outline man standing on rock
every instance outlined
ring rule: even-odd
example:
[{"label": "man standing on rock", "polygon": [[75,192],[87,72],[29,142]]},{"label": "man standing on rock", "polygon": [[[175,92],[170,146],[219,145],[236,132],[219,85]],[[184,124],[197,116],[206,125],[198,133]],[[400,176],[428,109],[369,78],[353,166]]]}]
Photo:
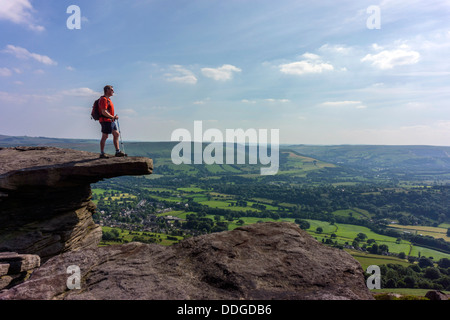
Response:
[{"label": "man standing on rock", "polygon": [[101,125],[102,139],[101,137],[100,146],[101,152],[100,157],[105,158],[107,157],[104,151],[105,145],[108,138],[109,134],[113,134],[113,143],[116,150],[115,157],[122,157],[126,155],[120,150],[119,145],[119,132],[117,126],[115,122],[119,117],[115,114],[114,110],[114,106],[110,98],[114,93],[114,88],[110,85],[104,86],[104,96],[101,97],[99,101],[99,111],[100,115],[99,121]]}]

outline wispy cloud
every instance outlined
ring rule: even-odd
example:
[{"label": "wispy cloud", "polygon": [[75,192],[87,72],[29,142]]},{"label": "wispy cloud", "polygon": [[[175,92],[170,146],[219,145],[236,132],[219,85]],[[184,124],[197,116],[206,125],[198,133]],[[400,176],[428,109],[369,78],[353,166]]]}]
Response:
[{"label": "wispy cloud", "polygon": [[66,90],[62,91],[61,94],[67,96],[86,97],[92,97],[101,95],[101,93],[99,92],[97,92],[89,88],[84,87],[82,88],[78,88]]},{"label": "wispy cloud", "polygon": [[222,81],[231,80],[233,77],[234,73],[238,73],[242,71],[241,69],[235,66],[227,64],[225,64],[220,67],[216,68],[202,68],[201,70],[203,75],[209,78],[211,78],[218,81]]},{"label": "wispy cloud", "polygon": [[189,84],[196,84],[198,80],[194,73],[191,71],[180,65],[172,65],[170,68],[170,72],[169,72],[165,74],[166,78],[167,81],[174,82]]},{"label": "wispy cloud", "polygon": [[335,53],[340,54],[348,54],[354,49],[351,47],[346,45],[338,44],[334,44],[334,45],[326,43],[319,48],[319,51]]},{"label": "wispy cloud", "polygon": [[268,98],[260,100],[256,100],[242,99],[241,102],[244,103],[251,104],[255,104],[259,102],[276,103],[285,103],[292,102],[288,99],[281,99]]},{"label": "wispy cloud", "polygon": [[[378,53],[374,54],[368,54],[360,60],[363,62],[371,62],[373,66],[383,70],[391,69],[397,66],[410,65],[418,63],[420,59],[420,53],[411,49],[407,45],[403,45],[391,50],[384,50]],[[372,47],[375,49],[383,49],[375,44]]]},{"label": "wispy cloud", "polygon": [[328,101],[320,104],[320,106],[327,107],[333,107],[337,108],[344,107],[353,107],[357,109],[363,109],[368,108],[360,101],[356,101],[349,100],[345,101]]},{"label": "wispy cloud", "polygon": [[291,101],[288,99],[278,99],[269,98],[265,99],[266,102],[281,103],[287,103]]},{"label": "wispy cloud", "polygon": [[202,100],[198,100],[193,102],[194,105],[203,105],[210,101],[210,100],[209,96],[208,98]]},{"label": "wispy cloud", "polygon": [[321,73],[327,71],[333,71],[334,67],[329,63],[322,61],[320,56],[315,54],[310,53],[306,53],[302,55],[303,60],[298,61],[279,65],[279,69],[282,73],[286,74],[295,75],[314,74]]},{"label": "wispy cloud", "polygon": [[0,76],[5,77],[7,77],[12,75],[12,71],[10,69],[6,68],[0,68]]},{"label": "wispy cloud", "polygon": [[27,26],[31,30],[40,32],[46,30],[43,26],[35,24],[32,14],[34,10],[29,0],[0,0],[0,20],[5,20],[10,21],[14,23]]},{"label": "wispy cloud", "polygon": [[56,62],[49,57],[44,55],[39,54],[30,52],[27,49],[20,47],[12,45],[7,45],[3,52],[11,54],[15,56],[16,58],[21,59],[33,59],[37,61],[46,65],[57,65],[57,62]]},{"label": "wispy cloud", "polygon": [[127,116],[133,116],[137,115],[137,113],[134,109],[128,108],[126,109],[122,109],[120,110],[121,114],[123,114]]}]

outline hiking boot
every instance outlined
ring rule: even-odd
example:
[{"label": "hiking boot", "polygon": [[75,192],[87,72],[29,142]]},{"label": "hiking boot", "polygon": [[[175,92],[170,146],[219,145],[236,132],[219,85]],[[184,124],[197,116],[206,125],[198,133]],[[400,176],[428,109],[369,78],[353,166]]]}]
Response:
[{"label": "hiking boot", "polygon": [[116,157],[124,157],[127,155],[121,151],[117,151],[115,154]]},{"label": "hiking boot", "polygon": [[106,153],[101,153],[100,156],[100,158],[108,158],[108,155],[104,154]]}]

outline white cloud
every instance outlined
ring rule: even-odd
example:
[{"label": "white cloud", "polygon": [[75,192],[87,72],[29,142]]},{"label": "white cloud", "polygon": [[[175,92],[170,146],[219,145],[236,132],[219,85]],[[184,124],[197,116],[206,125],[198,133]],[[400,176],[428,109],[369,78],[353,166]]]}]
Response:
[{"label": "white cloud", "polygon": [[280,65],[280,70],[282,73],[296,75],[301,75],[311,73],[321,73],[324,71],[331,71],[334,69],[332,65],[325,63],[313,63],[306,61],[298,61],[300,62],[296,62]]},{"label": "white cloud", "polygon": [[383,47],[378,45],[379,44],[374,43],[373,45],[372,43],[372,48],[375,50],[380,51],[378,50],[383,50],[384,48]]},{"label": "white cloud", "polygon": [[210,101],[210,100],[209,96],[208,98],[202,100],[198,100],[193,102],[194,105],[203,105]]},{"label": "white cloud", "polygon": [[320,56],[312,53],[307,53],[309,52],[305,53],[302,56],[303,58],[311,60],[319,60],[320,58]]},{"label": "white cloud", "polygon": [[[360,60],[363,62],[371,62],[373,66],[383,70],[391,69],[397,66],[405,65],[409,65],[418,63],[420,59],[420,53],[416,51],[409,49],[409,47],[403,45],[393,50],[384,50],[376,54],[368,54]],[[382,48],[375,44],[373,46],[374,50],[379,50]]]},{"label": "white cloud", "polygon": [[226,64],[222,66],[217,68],[202,68],[201,70],[204,76],[211,78],[218,81],[224,81],[232,79],[234,72],[239,72],[243,71],[239,68],[232,65]]},{"label": "white cloud", "polygon": [[[259,100],[260,101],[264,102],[273,103],[287,103],[291,101],[288,99],[283,99],[265,98],[267,99]],[[255,104],[259,101],[256,100],[242,99],[241,102],[244,103],[251,104]]]},{"label": "white cloud", "polygon": [[97,92],[89,88],[74,88],[76,89],[65,90],[61,92],[62,95],[69,96],[86,97],[90,97],[102,95],[101,94],[100,92]]},{"label": "white cloud", "polygon": [[28,106],[31,102],[35,103],[39,102],[48,103],[52,103],[56,102],[60,100],[61,96],[57,94],[50,95],[30,94],[23,94],[4,92],[0,92],[0,101],[19,105],[24,104]]},{"label": "white cloud", "polygon": [[0,20],[5,20],[10,21],[17,24],[25,25],[30,29],[36,31],[44,31],[45,29],[43,26],[37,25],[33,22],[34,20],[31,14],[33,12],[33,8],[29,0],[0,0]]},{"label": "white cloud", "polygon": [[315,54],[310,53],[306,53],[301,56],[307,60],[305,60],[289,63],[279,65],[279,68],[282,73],[293,75],[315,74],[324,72],[325,71],[333,71],[334,69],[333,65],[323,62],[319,56]]},{"label": "white cloud", "polygon": [[190,84],[195,84],[197,83],[197,79],[194,73],[180,65],[173,65],[170,67],[171,71],[171,72],[165,74],[167,81],[174,82]]},{"label": "white cloud", "polygon": [[360,101],[355,101],[350,100],[346,101],[331,101],[325,102],[319,105],[326,107],[334,107],[338,108],[343,107],[353,107],[357,109],[363,109],[368,108]]},{"label": "white cloud", "polygon": [[341,54],[349,54],[353,49],[354,48],[350,47],[344,45],[336,44],[337,45],[323,44],[319,49],[319,51],[324,52],[336,53]]},{"label": "white cloud", "polygon": [[57,65],[57,62],[56,62],[47,56],[29,52],[26,48],[19,47],[12,45],[7,45],[3,52],[13,54],[16,58],[21,59],[33,59],[41,63],[48,65]]},{"label": "white cloud", "polygon": [[6,68],[0,68],[0,76],[5,77],[7,77],[12,75],[12,71],[10,69]]},{"label": "white cloud", "polygon": [[120,110],[121,114],[123,114],[127,116],[133,116],[137,115],[137,112],[133,109],[130,108],[126,109],[122,109]]},{"label": "white cloud", "polygon": [[270,102],[275,102],[286,103],[291,101],[288,99],[279,99],[267,98],[269,99],[265,99],[265,101]]}]

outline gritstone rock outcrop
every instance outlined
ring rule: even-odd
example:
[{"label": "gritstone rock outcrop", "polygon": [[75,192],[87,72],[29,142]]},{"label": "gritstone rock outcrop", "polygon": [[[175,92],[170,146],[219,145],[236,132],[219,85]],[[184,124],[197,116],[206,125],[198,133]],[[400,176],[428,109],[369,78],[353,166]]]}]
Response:
[{"label": "gritstone rock outcrop", "polygon": [[143,175],[152,173],[153,165],[152,160],[147,158],[133,157],[99,159],[99,155],[95,153],[50,147],[16,147],[14,148],[0,148],[0,252],[5,251],[38,255],[44,262],[48,259],[63,252],[86,248],[94,248],[98,245],[102,234],[101,227],[95,224],[92,218],[96,205],[91,201],[91,191],[90,184],[106,178],[110,178],[123,175]]},{"label": "gritstone rock outcrop", "polygon": [[[132,243],[65,253],[51,259],[34,272],[31,279],[6,291],[0,292],[0,300],[14,299],[123,300],[136,299],[163,300],[196,299],[200,300],[217,299],[256,299],[260,300],[273,299],[331,300],[350,299],[374,299],[365,284],[362,268],[359,263],[344,251],[324,246],[294,224],[270,222],[241,227],[234,230],[191,238],[169,247],[153,244]],[[70,266],[78,266],[80,270],[80,289],[69,290],[67,286],[68,274],[66,269]]]}]

